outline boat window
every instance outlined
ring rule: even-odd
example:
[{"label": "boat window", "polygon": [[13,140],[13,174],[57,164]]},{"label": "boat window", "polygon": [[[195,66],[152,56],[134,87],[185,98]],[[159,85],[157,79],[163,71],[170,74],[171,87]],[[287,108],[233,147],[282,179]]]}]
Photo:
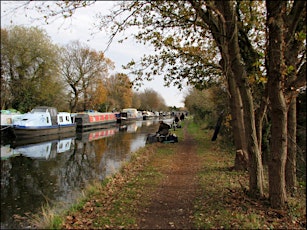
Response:
[{"label": "boat window", "polygon": [[46,117],[47,124],[51,122],[49,122],[49,117]]},{"label": "boat window", "polygon": [[70,117],[68,116],[66,116],[66,121],[70,122],[68,121],[70,121]]},{"label": "boat window", "polygon": [[63,123],[61,122],[63,122],[63,117],[61,115],[59,118],[59,122]]}]

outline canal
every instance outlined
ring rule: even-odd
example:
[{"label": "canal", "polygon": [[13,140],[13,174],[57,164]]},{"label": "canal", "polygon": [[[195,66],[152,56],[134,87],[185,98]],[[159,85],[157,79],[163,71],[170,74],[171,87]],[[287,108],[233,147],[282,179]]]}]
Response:
[{"label": "canal", "polygon": [[[131,154],[141,147],[145,145],[147,134],[156,132],[159,124],[158,120],[136,121],[121,126],[117,124],[107,126],[103,129],[95,130],[88,132],[79,132],[74,136],[59,140],[45,140],[41,137],[32,143],[24,143],[22,140],[18,142],[11,140],[10,142],[1,144],[1,229],[32,228],[27,221],[35,214],[41,212],[43,206],[58,207],[66,207],[80,197],[82,190],[90,183],[96,181],[102,181],[107,177],[115,173],[121,168],[122,164],[130,159]],[[171,120],[166,120],[167,123],[171,123]]]}]

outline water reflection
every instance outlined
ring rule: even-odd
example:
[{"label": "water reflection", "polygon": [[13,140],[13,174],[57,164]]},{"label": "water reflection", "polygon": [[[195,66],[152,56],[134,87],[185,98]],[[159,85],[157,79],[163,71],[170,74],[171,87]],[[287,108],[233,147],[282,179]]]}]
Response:
[{"label": "water reflection", "polygon": [[133,122],[122,127],[118,126],[111,126],[103,129],[79,133],[73,137],[65,138],[60,140],[56,139],[37,143],[20,143],[15,140],[10,143],[3,144],[1,147],[1,229],[6,228],[23,228],[28,227],[26,220],[29,215],[39,212],[42,205],[47,204],[68,204],[72,202],[80,195],[80,191],[90,182],[96,180],[102,180],[106,177],[118,171],[122,164],[130,158],[132,152],[145,145],[146,134],[157,131],[158,121],[143,121]]}]

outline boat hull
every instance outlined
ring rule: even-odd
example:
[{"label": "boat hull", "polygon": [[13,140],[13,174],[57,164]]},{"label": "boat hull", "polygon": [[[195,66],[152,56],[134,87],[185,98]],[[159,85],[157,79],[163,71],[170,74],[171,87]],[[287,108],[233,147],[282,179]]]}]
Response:
[{"label": "boat hull", "polygon": [[18,137],[11,142],[9,142],[12,148],[13,148],[26,145],[36,144],[44,142],[49,142],[57,140],[61,140],[69,138],[75,139],[76,135],[76,133],[74,132],[64,132],[66,133],[62,133],[52,134],[38,137],[33,136],[26,138],[20,138]]},{"label": "boat hull", "polygon": [[33,126],[29,127],[23,126],[14,126],[13,129],[14,133],[17,138],[30,138],[42,136],[54,135],[66,133],[75,133],[76,131],[76,124],[69,124],[71,125],[66,125],[60,126],[56,125],[52,126],[38,127]]}]

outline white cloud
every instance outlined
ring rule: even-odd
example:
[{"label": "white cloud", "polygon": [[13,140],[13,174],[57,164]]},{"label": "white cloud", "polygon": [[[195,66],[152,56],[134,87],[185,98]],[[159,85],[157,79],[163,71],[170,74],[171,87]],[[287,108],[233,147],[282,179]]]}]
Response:
[{"label": "white cloud", "polygon": [[[11,9],[15,6],[23,3],[21,1],[15,2],[1,1],[1,27],[7,27],[11,25],[38,26],[45,30],[55,44],[64,45],[74,40],[78,40],[81,42],[98,51],[103,51],[107,48],[108,36],[104,31],[102,31],[91,36],[94,20],[95,13],[109,13],[109,9],[114,5],[114,1],[97,1],[94,5],[77,10],[71,19],[58,19],[49,24],[44,23],[43,19],[32,21],[31,18],[37,18],[42,17],[35,11],[26,10],[26,12],[22,9],[13,12],[15,14],[8,14],[4,13],[7,9]],[[149,47],[146,47],[137,43],[131,39],[119,44],[114,40],[113,42],[105,53],[105,56],[112,60],[115,64],[116,68],[115,71],[119,72],[128,73],[122,69],[122,65],[125,65],[133,59],[136,61],[140,59],[144,55],[151,51]],[[183,107],[183,92],[180,92],[176,87],[164,87],[163,76],[160,76],[149,82],[144,82],[144,86],[140,90],[147,88],[151,88],[158,92],[164,98],[167,105],[172,106]]]}]

